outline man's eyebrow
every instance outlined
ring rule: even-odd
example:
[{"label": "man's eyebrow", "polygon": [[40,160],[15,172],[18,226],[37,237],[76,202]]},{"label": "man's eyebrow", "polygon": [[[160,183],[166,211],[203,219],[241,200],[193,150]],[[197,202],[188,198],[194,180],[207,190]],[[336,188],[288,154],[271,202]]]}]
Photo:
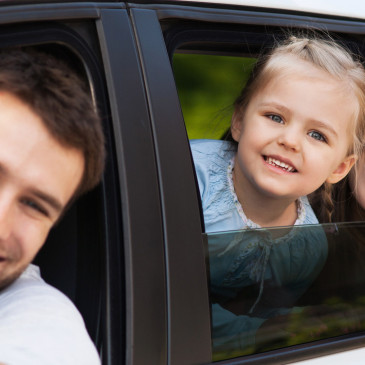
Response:
[{"label": "man's eyebrow", "polygon": [[37,197],[45,202],[49,205],[55,210],[59,213],[63,211],[64,205],[57,200],[57,199],[50,195],[44,192],[37,189],[32,189],[32,193]]}]

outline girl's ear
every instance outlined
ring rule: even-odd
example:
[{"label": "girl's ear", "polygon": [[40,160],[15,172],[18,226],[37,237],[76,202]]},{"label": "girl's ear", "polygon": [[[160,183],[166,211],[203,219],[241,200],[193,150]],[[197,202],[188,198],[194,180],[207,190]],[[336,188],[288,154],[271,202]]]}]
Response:
[{"label": "girl's ear", "polygon": [[326,181],[329,183],[334,184],[336,183],[345,177],[349,172],[355,163],[357,159],[356,155],[351,155],[346,157],[327,179]]},{"label": "girl's ear", "polygon": [[231,126],[231,134],[233,138],[236,142],[238,142],[240,138],[242,130],[242,114],[239,110],[235,109],[232,117]]}]

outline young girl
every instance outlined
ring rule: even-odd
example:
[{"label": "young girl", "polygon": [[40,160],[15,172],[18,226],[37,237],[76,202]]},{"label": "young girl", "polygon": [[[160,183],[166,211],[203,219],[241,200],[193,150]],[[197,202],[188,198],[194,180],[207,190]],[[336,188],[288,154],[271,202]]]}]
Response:
[{"label": "young girl", "polygon": [[[347,51],[331,40],[290,37],[258,61],[246,86],[235,103],[230,132],[235,142],[202,140],[192,141],[191,145],[202,201],[206,232],[228,231],[246,229],[244,233],[208,234],[213,326],[213,351],[249,351],[254,344],[256,332],[268,318],[288,312],[321,270],[328,254],[325,235],[319,226],[302,230],[300,225],[319,223],[306,196],[324,185],[323,204],[331,210],[330,187],[348,174],[364,141],[365,71],[359,62],[353,59]],[[259,228],[295,225],[292,229],[265,230]]]}]

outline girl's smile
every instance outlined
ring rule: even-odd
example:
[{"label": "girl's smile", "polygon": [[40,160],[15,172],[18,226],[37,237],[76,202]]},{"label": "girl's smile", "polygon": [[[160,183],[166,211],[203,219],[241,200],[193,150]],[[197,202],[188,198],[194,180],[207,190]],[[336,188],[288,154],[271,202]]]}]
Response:
[{"label": "girl's smile", "polygon": [[270,168],[275,172],[283,172],[292,173],[297,172],[296,168],[294,167],[292,162],[290,160],[275,156],[263,156],[265,162],[269,165],[268,168]]}]

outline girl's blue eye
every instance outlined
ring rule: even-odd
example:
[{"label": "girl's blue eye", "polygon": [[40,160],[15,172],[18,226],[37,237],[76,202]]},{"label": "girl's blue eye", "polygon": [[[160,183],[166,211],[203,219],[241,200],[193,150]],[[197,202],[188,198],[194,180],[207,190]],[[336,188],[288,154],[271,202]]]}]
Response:
[{"label": "girl's blue eye", "polygon": [[311,131],[307,134],[311,137],[319,141],[325,142],[327,141],[325,137],[320,133],[316,131]]},{"label": "girl's blue eye", "polygon": [[281,117],[278,115],[272,114],[267,116],[272,120],[277,123],[283,123],[283,121]]}]

